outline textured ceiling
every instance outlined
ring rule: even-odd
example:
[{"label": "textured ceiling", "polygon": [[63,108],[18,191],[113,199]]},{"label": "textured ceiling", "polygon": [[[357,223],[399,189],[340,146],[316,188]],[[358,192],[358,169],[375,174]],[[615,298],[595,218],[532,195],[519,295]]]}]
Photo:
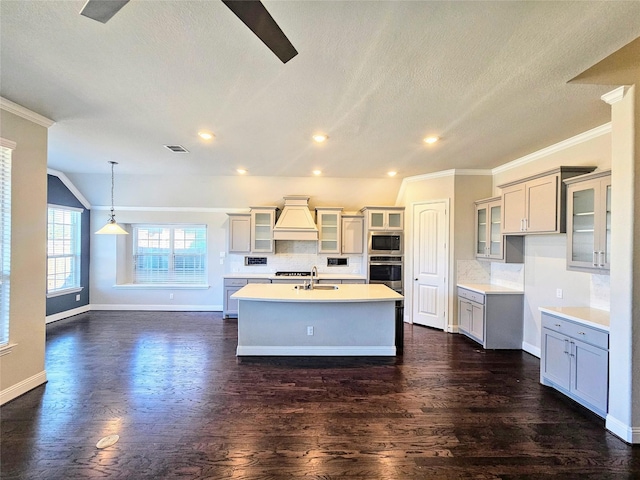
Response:
[{"label": "textured ceiling", "polygon": [[[118,173],[234,175],[236,167],[246,167],[251,175],[309,176],[316,167],[331,177],[381,177],[392,168],[402,177],[455,168],[492,168],[609,121],[609,108],[599,97],[612,87],[572,84],[567,82],[640,35],[640,2],[462,2],[264,1],[267,8],[300,53],[284,65],[219,1],[131,1],[106,26],[77,14],[85,1],[1,1],[0,6],[0,95],[57,122],[49,131],[49,167],[69,173],[107,173],[109,160],[119,161]],[[331,137],[324,145],[312,144],[311,135],[321,130]],[[443,137],[439,143],[428,147],[420,140],[429,133]],[[190,154],[173,154],[163,144],[182,144]],[[217,137],[208,143],[195,136],[201,129],[212,131]]]}]

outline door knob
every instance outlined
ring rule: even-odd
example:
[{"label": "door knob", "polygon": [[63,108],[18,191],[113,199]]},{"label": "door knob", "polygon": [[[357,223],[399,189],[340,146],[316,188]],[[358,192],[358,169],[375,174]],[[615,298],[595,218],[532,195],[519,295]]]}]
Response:
[{"label": "door knob", "polygon": [[415,281],[418,281],[418,278],[415,278]]}]

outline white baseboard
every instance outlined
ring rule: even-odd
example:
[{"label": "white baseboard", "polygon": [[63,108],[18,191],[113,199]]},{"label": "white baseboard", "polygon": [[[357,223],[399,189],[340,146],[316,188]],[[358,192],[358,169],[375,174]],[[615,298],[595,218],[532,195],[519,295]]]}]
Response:
[{"label": "white baseboard", "polygon": [[24,380],[1,391],[0,392],[0,405],[2,405],[47,382],[46,371],[43,371]]},{"label": "white baseboard", "polygon": [[540,347],[536,347],[536,346],[523,341],[522,344],[522,350],[538,358],[541,358],[541,351]]},{"label": "white baseboard", "polygon": [[236,356],[396,356],[396,346],[330,346],[321,347],[313,346],[242,346],[238,345]]},{"label": "white baseboard", "polygon": [[164,304],[150,304],[146,305],[142,304],[91,304],[91,311],[100,310],[125,311],[209,311],[222,312],[222,305],[186,305]]},{"label": "white baseboard", "polygon": [[91,305],[85,305],[80,307],[62,312],[46,316],[45,323],[49,323],[64,319],[73,316],[80,314],[85,313],[91,310]]},{"label": "white baseboard", "polygon": [[624,441],[631,444],[640,444],[640,427],[632,427],[627,425],[621,421],[609,414],[607,414],[606,419],[606,428],[614,434],[619,437]]}]

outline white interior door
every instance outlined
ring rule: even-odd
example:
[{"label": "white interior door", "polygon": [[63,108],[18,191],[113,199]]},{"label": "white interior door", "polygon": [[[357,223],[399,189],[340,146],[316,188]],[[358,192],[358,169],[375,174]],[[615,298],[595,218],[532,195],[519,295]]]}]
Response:
[{"label": "white interior door", "polygon": [[447,310],[448,288],[447,284],[448,264],[447,254],[448,250],[448,233],[447,204],[443,201],[431,203],[414,205],[413,216],[413,299],[412,304],[413,322],[418,324],[445,330],[447,322]]}]

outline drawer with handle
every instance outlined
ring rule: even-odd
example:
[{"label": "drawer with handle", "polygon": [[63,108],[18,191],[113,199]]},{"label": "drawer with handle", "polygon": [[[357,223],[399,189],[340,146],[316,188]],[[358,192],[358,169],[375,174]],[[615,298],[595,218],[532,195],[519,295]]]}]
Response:
[{"label": "drawer with handle", "polygon": [[599,330],[583,324],[556,317],[542,312],[542,327],[561,333],[584,342],[601,348],[608,349],[609,334],[605,331]]},{"label": "drawer with handle", "polygon": [[459,298],[463,298],[480,304],[484,304],[485,297],[483,294],[476,292],[460,287],[458,287],[458,294]]}]

